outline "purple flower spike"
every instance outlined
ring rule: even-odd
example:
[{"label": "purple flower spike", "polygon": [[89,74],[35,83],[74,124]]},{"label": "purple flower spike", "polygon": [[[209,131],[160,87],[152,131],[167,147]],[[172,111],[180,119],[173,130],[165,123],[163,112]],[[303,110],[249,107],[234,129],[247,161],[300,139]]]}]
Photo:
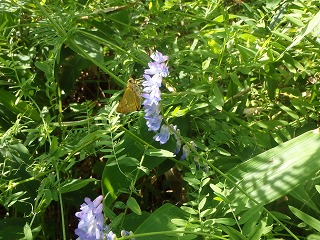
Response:
[{"label": "purple flower spike", "polygon": [[[148,69],[145,69],[143,77],[145,79],[142,84],[143,88],[141,95],[144,99],[142,104],[144,109],[145,114],[146,124],[148,127],[148,131],[152,131],[157,132],[160,128],[160,131],[152,138],[156,141],[160,142],[160,144],[165,144],[173,133],[176,140],[176,148],[174,152],[175,156],[179,153],[182,144],[180,139],[175,133],[175,131],[179,132],[179,129],[175,126],[170,125],[170,127],[164,124],[161,127],[162,117],[160,113],[160,109],[161,93],[160,88],[162,84],[162,78],[168,76],[169,72],[168,68],[165,63],[168,59],[168,56],[163,55],[161,52],[156,51],[155,53],[150,56],[153,61],[148,63]],[[182,156],[183,159],[187,157],[188,153],[186,147],[184,147],[184,152]]]},{"label": "purple flower spike", "polygon": [[[80,206],[81,211],[76,213],[75,216],[79,218],[80,222],[79,221],[78,227],[75,231],[75,233],[78,237],[77,240],[116,240],[117,236],[111,231],[109,231],[109,226],[104,224],[104,220],[102,210],[103,212],[103,203],[102,205],[103,195],[99,195],[93,202],[90,198],[85,198],[85,203]],[[123,230],[123,232],[130,234],[133,233]]]},{"label": "purple flower spike", "polygon": [[79,240],[98,240],[103,238],[104,222],[102,211],[103,209],[102,201],[104,196],[100,195],[92,202],[90,198],[85,198],[85,203],[81,205],[80,209],[81,211],[76,213],[75,216],[79,218],[80,222],[79,221],[78,227],[75,231],[75,234],[80,237],[76,238]]},{"label": "purple flower spike", "polygon": [[164,62],[169,58],[163,55],[160,52],[156,51],[156,53],[151,55],[151,58],[155,61],[148,63],[149,69],[145,69],[144,80],[142,84],[143,88],[141,96],[144,99],[142,104],[145,112],[146,125],[148,126],[148,131],[157,131],[161,128],[162,117],[160,114],[160,109],[161,93],[160,89],[162,82],[162,78],[168,75],[168,68]]}]

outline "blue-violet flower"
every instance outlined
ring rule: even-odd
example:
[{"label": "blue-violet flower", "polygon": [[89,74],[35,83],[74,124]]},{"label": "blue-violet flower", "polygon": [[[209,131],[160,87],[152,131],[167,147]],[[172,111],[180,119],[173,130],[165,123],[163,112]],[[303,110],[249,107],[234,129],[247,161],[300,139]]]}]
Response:
[{"label": "blue-violet flower", "polygon": [[[153,61],[148,63],[149,68],[145,69],[143,77],[145,79],[142,84],[143,88],[141,96],[145,99],[142,104],[144,109],[145,114],[146,124],[148,127],[148,131],[152,131],[157,132],[153,139],[161,144],[165,144],[173,133],[176,141],[176,147],[174,153],[176,155],[179,153],[182,145],[180,137],[176,134],[180,132],[177,126],[163,124],[161,127],[162,117],[160,110],[161,93],[160,88],[162,83],[162,79],[169,74],[168,68],[165,63],[168,59],[168,57],[157,51],[150,56]],[[189,155],[190,151],[189,147],[185,144],[182,148],[183,153],[180,159],[183,160]],[[190,143],[194,149],[195,148],[194,144]],[[160,132],[157,131],[160,129]]]},{"label": "blue-violet flower", "polygon": [[165,143],[169,140],[170,136],[169,126],[168,126],[164,124],[161,126],[160,133],[158,133],[152,138],[156,141],[160,142],[160,144],[164,144]]},{"label": "blue-violet flower", "polygon": [[[90,198],[85,198],[85,203],[81,205],[80,210],[82,210],[74,215],[79,218],[80,221],[76,230],[75,228],[75,233],[78,237],[77,240],[116,240],[117,236],[112,231],[108,231],[110,226],[104,224],[104,220],[102,210],[103,212],[103,203],[102,205],[103,195],[99,195],[93,202]],[[133,233],[123,230],[122,230],[120,235],[126,234],[126,236],[130,235]]]},{"label": "blue-violet flower", "polygon": [[157,52],[149,56],[155,61],[148,63],[149,69],[145,69],[144,80],[142,84],[143,90],[141,95],[144,99],[142,104],[145,112],[145,117],[147,126],[149,131],[153,131],[155,132],[159,130],[161,126],[162,118],[160,114],[160,109],[161,93],[160,89],[162,82],[162,78],[168,76],[168,68],[165,64],[165,62],[168,58],[168,56],[164,56],[161,52],[155,51]]},{"label": "blue-violet flower", "polygon": [[103,215],[102,213],[103,207],[102,203],[103,197],[104,196],[100,195],[92,202],[90,198],[85,198],[85,203],[81,205],[80,209],[81,211],[76,213],[75,216],[79,218],[80,222],[79,221],[78,227],[75,231],[75,234],[80,237],[78,237],[77,240],[98,240],[103,239],[104,221]]}]

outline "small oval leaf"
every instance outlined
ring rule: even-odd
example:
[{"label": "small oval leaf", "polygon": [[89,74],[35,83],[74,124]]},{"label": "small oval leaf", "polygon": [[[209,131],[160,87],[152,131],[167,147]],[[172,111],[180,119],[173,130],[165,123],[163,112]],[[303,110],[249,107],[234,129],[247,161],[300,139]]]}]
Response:
[{"label": "small oval leaf", "polygon": [[146,150],[145,154],[150,156],[159,157],[174,157],[174,154],[172,152],[162,149],[149,149],[147,150]]},{"label": "small oval leaf", "polygon": [[130,197],[127,201],[127,205],[135,214],[140,215],[141,215],[141,210],[139,205],[136,200],[132,197]]}]

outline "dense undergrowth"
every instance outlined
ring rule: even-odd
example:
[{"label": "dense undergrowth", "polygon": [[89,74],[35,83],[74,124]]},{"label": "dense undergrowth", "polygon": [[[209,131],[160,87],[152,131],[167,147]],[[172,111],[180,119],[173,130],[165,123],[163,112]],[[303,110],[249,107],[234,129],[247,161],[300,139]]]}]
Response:
[{"label": "dense undergrowth", "polygon": [[[110,239],[115,236],[124,239],[320,239],[320,134],[319,129],[320,115],[320,2],[307,0],[293,1],[286,0],[250,1],[223,0],[205,1],[75,1],[1,0],[0,5],[0,177],[0,239],[77,239],[74,229],[78,228],[80,207],[86,197],[93,200],[102,194],[104,223],[108,226],[103,238]],[[148,95],[143,76],[157,50],[169,58],[158,62],[165,65],[170,71],[161,73],[162,83],[157,115],[162,117],[162,132],[148,130],[146,102],[143,109],[120,115],[116,110],[128,80],[133,76]],[[128,102],[137,100],[130,93]],[[124,234],[121,230],[131,231],[131,236]]]}]

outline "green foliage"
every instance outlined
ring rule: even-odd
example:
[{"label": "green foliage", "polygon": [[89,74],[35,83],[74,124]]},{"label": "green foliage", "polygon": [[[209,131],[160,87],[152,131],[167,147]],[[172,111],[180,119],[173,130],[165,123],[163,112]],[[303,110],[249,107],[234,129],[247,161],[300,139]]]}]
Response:
[{"label": "green foliage", "polygon": [[[86,196],[92,199],[102,192],[104,196],[104,212],[109,227],[118,235],[122,229],[131,230],[137,239],[319,239],[320,180],[319,175],[320,141],[319,137],[320,107],[320,73],[319,52],[320,14],[318,1],[290,1],[286,0],[252,1],[225,0],[207,1],[107,1],[16,1],[2,0],[0,4],[0,164],[0,239],[76,239],[74,231],[78,223],[75,215]],[[179,161],[181,154],[174,155],[175,141],[173,137],[163,146],[153,140],[154,133],[146,127],[143,110],[122,116],[116,112],[116,106],[129,77],[141,78],[150,59],[149,54],[157,50],[168,56],[169,75],[162,87],[162,114],[165,122],[177,125],[184,145],[194,141],[196,146],[185,161]]]}]

